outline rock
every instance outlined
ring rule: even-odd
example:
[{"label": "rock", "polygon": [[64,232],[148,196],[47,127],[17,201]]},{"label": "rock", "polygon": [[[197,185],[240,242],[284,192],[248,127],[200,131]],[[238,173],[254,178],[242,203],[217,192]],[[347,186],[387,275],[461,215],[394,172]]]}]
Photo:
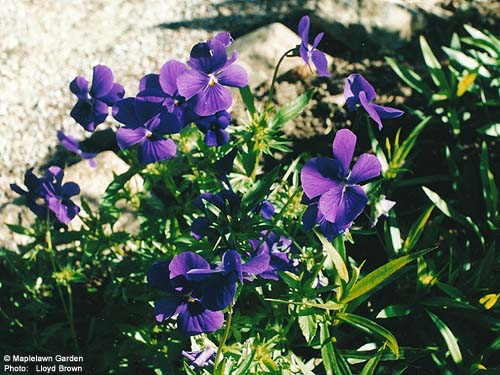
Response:
[{"label": "rock", "polygon": [[312,22],[318,24],[321,29],[331,37],[342,41],[354,51],[364,48],[367,40],[383,48],[387,47],[391,48],[398,47],[409,41],[414,35],[425,28],[427,24],[427,10],[432,9],[438,9],[439,0],[431,0],[407,1],[401,0],[360,0],[356,1],[344,0],[318,0],[312,6]]}]

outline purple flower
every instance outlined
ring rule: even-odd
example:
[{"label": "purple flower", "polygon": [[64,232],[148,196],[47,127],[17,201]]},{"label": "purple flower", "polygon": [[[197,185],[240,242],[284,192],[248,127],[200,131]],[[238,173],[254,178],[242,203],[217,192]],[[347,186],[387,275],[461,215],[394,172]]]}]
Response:
[{"label": "purple flower", "polygon": [[23,189],[16,184],[10,184],[10,188],[17,193],[26,199],[26,204],[31,211],[38,217],[42,220],[46,218],[48,212],[46,203],[45,199],[45,195],[41,185],[41,178],[39,178],[32,172],[33,167],[26,171],[24,179],[24,184],[28,190]]},{"label": "purple flower", "polygon": [[204,143],[210,146],[220,146],[228,143],[229,139],[229,134],[225,130],[228,126],[231,120],[231,115],[226,111],[224,110],[207,117],[203,117],[199,118],[194,121],[197,126],[205,135]]},{"label": "purple flower", "polygon": [[254,212],[259,213],[260,213],[265,220],[271,220],[276,210],[274,206],[270,201],[266,200],[264,200],[253,209]]},{"label": "purple flower", "polygon": [[274,232],[269,233],[266,239],[259,248],[259,246],[267,232],[263,231],[260,238],[257,240],[249,240],[250,243],[254,252],[251,256],[250,260],[247,264],[253,260],[260,257],[267,257],[268,261],[265,263],[265,258],[260,259],[260,264],[267,264],[265,268],[261,269],[259,273],[254,275],[269,280],[279,280],[278,271],[293,271],[294,269],[291,261],[288,256],[288,253],[292,246],[292,241],[289,239],[283,236],[278,237]]},{"label": "purple flower", "polygon": [[201,351],[193,352],[182,351],[183,356],[191,362],[189,366],[193,369],[197,367],[204,367],[213,366],[216,354],[216,349],[208,347]]},{"label": "purple flower", "polygon": [[90,167],[95,168],[96,164],[94,157],[98,154],[85,152],[80,149],[80,144],[75,138],[70,135],[66,135],[65,133],[58,129],[57,136],[59,141],[62,146],[69,151],[79,156],[84,159],[88,160]]},{"label": "purple flower", "polygon": [[178,77],[187,71],[187,67],[181,62],[174,60],[169,60],[162,67],[159,74],[149,74],[143,77],[139,84],[139,92],[148,91],[150,96],[157,96],[162,103],[162,109],[175,115],[179,120],[183,126],[189,124],[194,118],[191,107],[184,97],[179,94],[176,81]]},{"label": "purple flower", "polygon": [[324,36],[323,32],[319,33],[314,39],[314,40],[311,50],[308,43],[309,39],[310,21],[309,16],[303,16],[300,20],[298,26],[298,33],[301,38],[301,44],[299,48],[299,54],[306,64],[310,67],[311,60],[315,67],[319,76],[324,77],[330,77],[330,73],[328,71],[328,65],[327,60],[325,54],[317,49],[317,47]]},{"label": "purple flower", "polygon": [[[321,214],[325,220],[340,227],[344,227],[348,225],[361,214],[365,207],[368,199],[363,189],[359,184],[380,175],[381,169],[380,163],[374,155],[368,154],[361,154],[351,170],[349,168],[353,157],[356,140],[356,135],[347,129],[342,129],[336,133],[333,143],[333,152],[335,159],[321,157],[309,160],[301,170],[301,184],[307,198],[312,199],[319,197],[318,208],[318,215]],[[307,215],[314,216],[312,212]]]},{"label": "purple flower", "polygon": [[104,122],[108,114],[108,106],[112,106],[120,99],[124,97],[124,88],[119,84],[114,82],[114,78],[111,69],[103,65],[98,65],[93,67],[93,72],[92,85],[89,91],[88,86],[89,82],[82,76],[77,76],[70,84],[70,90],[79,99],[69,114],[74,118],[76,122],[83,126],[86,130],[91,132],[95,130],[96,126]]},{"label": "purple flower", "polygon": [[381,119],[396,118],[402,116],[405,112],[398,109],[390,107],[386,107],[371,103],[375,99],[376,95],[374,88],[361,74],[351,74],[345,81],[344,92],[344,96],[346,100],[346,103],[350,111],[354,111],[356,109],[356,105],[361,105],[372,119],[378,124],[379,130],[383,127]]},{"label": "purple flower", "polygon": [[31,211],[41,219],[45,219],[48,213],[53,214],[61,224],[66,225],[77,215],[80,209],[70,198],[80,192],[79,186],[73,182],[68,182],[63,185],[62,180],[65,172],[59,167],[55,166],[50,166],[46,172],[45,176],[40,178],[34,175],[31,168],[26,172],[24,183],[29,190],[25,191],[15,184],[10,185],[11,189],[26,198],[27,204]]},{"label": "purple flower", "polygon": [[139,160],[142,165],[164,160],[173,157],[176,152],[176,145],[171,139],[163,137],[168,134],[178,133],[182,127],[182,125],[174,114],[162,111],[162,98],[156,96],[153,90],[146,90],[139,93],[137,97],[124,99],[116,103],[113,109],[113,115],[117,121],[126,125],[120,128],[117,133],[117,140],[118,146],[122,149],[129,148],[139,143]]},{"label": "purple flower", "polygon": [[382,195],[378,201],[376,203],[374,209],[374,217],[373,221],[372,226],[375,226],[377,223],[379,218],[382,216],[388,217],[390,211],[394,206],[397,202],[386,199],[385,195]]},{"label": "purple flower", "polygon": [[330,241],[350,228],[352,224],[352,222],[345,225],[340,225],[327,221],[319,209],[318,210],[319,197],[317,197],[312,200],[308,199],[306,195],[303,195],[302,199],[302,203],[309,205],[302,217],[303,226],[306,232],[308,232],[317,224],[319,224],[318,229],[320,233],[321,233]]},{"label": "purple flower", "polygon": [[179,76],[177,80],[178,93],[188,100],[192,98],[194,102],[194,112],[200,116],[209,116],[223,110],[227,110],[232,105],[232,99],[230,91],[225,87],[245,87],[248,83],[248,77],[246,71],[239,65],[233,64],[237,55],[235,51],[230,59],[228,59],[226,48],[232,41],[228,33],[222,33],[217,35],[214,39],[196,44],[192,49],[188,65],[192,68]]},{"label": "purple flower", "polygon": [[196,335],[202,333],[209,333],[218,330],[223,324],[224,317],[221,309],[211,310],[203,303],[204,292],[214,294],[215,290],[207,290],[205,284],[187,279],[188,273],[197,270],[210,270],[210,265],[200,256],[192,252],[183,252],[172,259],[172,261],[163,261],[157,262],[152,266],[147,275],[148,284],[153,287],[170,295],[155,302],[155,314],[157,322],[161,322],[177,315],[177,321],[179,329],[186,335]]}]

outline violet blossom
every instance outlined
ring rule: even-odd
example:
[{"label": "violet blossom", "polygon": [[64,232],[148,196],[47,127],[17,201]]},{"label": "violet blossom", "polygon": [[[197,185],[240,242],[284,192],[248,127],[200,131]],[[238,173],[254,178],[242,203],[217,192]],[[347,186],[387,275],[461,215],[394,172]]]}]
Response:
[{"label": "violet blossom", "polygon": [[60,130],[57,131],[57,136],[60,143],[65,149],[79,156],[84,159],[87,159],[90,167],[95,168],[97,164],[93,158],[98,154],[94,153],[89,153],[81,150],[80,144],[74,137],[70,135],[66,135],[65,133]]},{"label": "violet blossom", "polygon": [[209,116],[196,119],[194,121],[197,126],[205,135],[204,143],[210,146],[220,146],[225,144],[229,142],[229,135],[225,129],[227,128],[231,120],[231,116],[227,111],[223,110]]},{"label": "violet blossom", "polygon": [[301,38],[301,43],[299,49],[299,53],[301,57],[309,68],[311,67],[311,61],[316,68],[318,75],[322,77],[330,77],[330,73],[328,71],[328,63],[325,54],[317,49],[317,47],[325,34],[322,32],[315,37],[311,49],[308,43],[309,39],[310,21],[309,16],[303,16],[300,20],[298,26],[298,33]]}]

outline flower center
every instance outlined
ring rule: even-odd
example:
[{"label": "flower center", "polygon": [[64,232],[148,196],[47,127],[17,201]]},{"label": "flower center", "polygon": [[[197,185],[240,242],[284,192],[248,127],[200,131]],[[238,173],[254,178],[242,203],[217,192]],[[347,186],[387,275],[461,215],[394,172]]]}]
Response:
[{"label": "flower center", "polygon": [[35,205],[36,204],[40,206],[45,204],[45,199],[44,199],[41,197],[37,197],[35,201]]},{"label": "flower center", "polygon": [[146,132],[146,136],[147,138],[151,138],[153,135],[153,133],[151,131],[147,130]]},{"label": "flower center", "polygon": [[209,75],[210,79],[208,84],[211,88],[212,87],[217,83],[217,80],[214,74],[211,74]]},{"label": "flower center", "polygon": [[174,101],[174,106],[179,106],[180,105],[180,101],[176,99]]}]

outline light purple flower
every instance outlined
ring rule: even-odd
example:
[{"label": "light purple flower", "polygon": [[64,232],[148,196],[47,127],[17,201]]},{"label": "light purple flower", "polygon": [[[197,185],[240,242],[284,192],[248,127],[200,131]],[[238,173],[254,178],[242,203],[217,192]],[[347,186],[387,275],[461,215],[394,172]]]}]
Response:
[{"label": "light purple flower", "polygon": [[382,216],[388,217],[390,211],[394,206],[397,202],[387,199],[383,194],[378,201],[376,203],[374,209],[374,217],[372,225],[375,226],[377,223],[379,218]]},{"label": "light purple flower", "polygon": [[360,105],[365,109],[368,114],[378,125],[379,130],[381,130],[383,126],[381,119],[396,118],[402,116],[405,112],[398,109],[390,107],[387,107],[371,103],[375,99],[376,95],[374,88],[361,74],[351,74],[345,81],[344,92],[344,96],[346,100],[346,103],[350,111],[354,111],[356,109],[356,105]]},{"label": "light purple flower", "polygon": [[225,86],[234,87],[245,87],[248,83],[248,76],[245,70],[241,66],[234,64],[237,55],[235,51],[230,59],[228,59],[226,48],[232,41],[228,33],[223,33],[217,35],[214,39],[196,44],[192,49],[188,65],[192,68],[179,76],[177,80],[178,93],[188,100],[192,99],[194,104],[194,112],[200,116],[209,116],[223,110],[227,110],[231,106],[232,102],[231,91]]},{"label": "light purple flower", "polygon": [[108,114],[108,107],[113,105],[124,96],[124,88],[119,84],[114,82],[114,78],[111,69],[103,65],[98,65],[93,67],[93,72],[92,85],[89,91],[88,86],[89,82],[82,76],[77,76],[70,84],[70,91],[79,99],[69,114],[74,118],[76,122],[83,126],[85,130],[92,132],[95,130],[96,126],[104,122]]},{"label": "light purple flower", "polygon": [[223,110],[223,111],[218,112],[213,115],[199,118],[194,121],[197,126],[205,135],[204,143],[210,146],[220,146],[225,144],[229,142],[229,135],[225,129],[228,127],[231,120],[231,116],[227,111]]},{"label": "light purple flower", "polygon": [[59,141],[62,146],[69,151],[79,156],[84,159],[87,159],[90,167],[95,168],[97,164],[93,158],[98,154],[94,153],[83,152],[80,148],[80,144],[74,137],[70,135],[66,135],[65,133],[58,129],[57,136]]},{"label": "light purple flower", "polygon": [[351,170],[350,166],[353,156],[357,137],[349,129],[342,129],[336,133],[333,143],[333,152],[335,159],[321,157],[309,160],[301,170],[301,181],[304,192],[308,199],[313,199],[319,197],[318,210],[325,220],[340,227],[344,227],[348,225],[361,214],[365,207],[368,199],[363,189],[359,184],[379,176],[381,171],[381,164],[373,154],[361,154]]},{"label": "light purple flower", "polygon": [[299,54],[306,64],[310,67],[311,61],[316,68],[318,75],[322,77],[330,77],[330,73],[328,71],[328,63],[325,54],[317,49],[317,47],[324,36],[323,32],[319,33],[314,39],[313,46],[309,49],[309,40],[310,20],[308,16],[303,16],[300,20],[298,26],[298,33],[301,38],[301,44],[299,48]]},{"label": "light purple flower", "polygon": [[197,367],[204,367],[213,366],[216,354],[216,349],[208,347],[201,351],[193,352],[182,351],[183,356],[191,362],[189,366],[193,369]]},{"label": "light purple flower", "polygon": [[139,160],[142,165],[164,160],[173,157],[176,152],[176,145],[171,139],[163,137],[168,134],[178,133],[183,126],[174,114],[162,111],[162,99],[151,93],[151,90],[145,90],[138,94],[137,98],[130,98],[124,99],[116,103],[113,109],[113,115],[117,121],[126,125],[120,128],[117,133],[117,140],[118,146],[122,149],[126,149],[138,144],[139,146]]}]

